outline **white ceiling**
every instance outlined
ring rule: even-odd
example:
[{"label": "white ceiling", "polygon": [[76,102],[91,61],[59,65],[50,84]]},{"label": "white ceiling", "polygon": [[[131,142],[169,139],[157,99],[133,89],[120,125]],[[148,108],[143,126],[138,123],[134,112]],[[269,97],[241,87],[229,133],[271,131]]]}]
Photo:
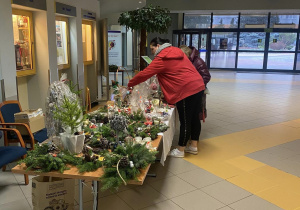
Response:
[{"label": "white ceiling", "polygon": [[146,4],[146,0],[99,0],[100,2],[100,14],[106,16],[104,15],[115,13],[121,13],[127,11],[134,10],[138,8],[144,7]]}]

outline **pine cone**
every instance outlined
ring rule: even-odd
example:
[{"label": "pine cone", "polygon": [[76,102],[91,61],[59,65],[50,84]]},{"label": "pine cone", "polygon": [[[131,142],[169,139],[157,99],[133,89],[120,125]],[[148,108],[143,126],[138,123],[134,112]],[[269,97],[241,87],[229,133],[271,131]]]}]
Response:
[{"label": "pine cone", "polygon": [[128,157],[125,156],[121,158],[119,164],[120,167],[124,168],[128,166],[129,165],[129,161]]},{"label": "pine cone", "polygon": [[101,148],[93,148],[93,153],[97,154],[101,152],[103,149]]},{"label": "pine cone", "polygon": [[85,160],[85,161],[90,162],[92,161],[90,155],[88,154],[84,154]]}]

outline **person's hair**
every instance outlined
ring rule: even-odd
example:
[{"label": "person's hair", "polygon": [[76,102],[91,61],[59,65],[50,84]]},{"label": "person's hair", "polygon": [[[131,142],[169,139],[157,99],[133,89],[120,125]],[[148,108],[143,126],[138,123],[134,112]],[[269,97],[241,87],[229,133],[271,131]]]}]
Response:
[{"label": "person's hair", "polygon": [[187,56],[188,57],[191,55],[192,51],[192,49],[185,45],[180,45],[179,47]]},{"label": "person's hair", "polygon": [[169,43],[170,42],[169,39],[163,39],[159,37],[155,37],[155,38],[151,40],[150,45],[155,46],[157,46],[157,44],[161,45],[165,43]]}]

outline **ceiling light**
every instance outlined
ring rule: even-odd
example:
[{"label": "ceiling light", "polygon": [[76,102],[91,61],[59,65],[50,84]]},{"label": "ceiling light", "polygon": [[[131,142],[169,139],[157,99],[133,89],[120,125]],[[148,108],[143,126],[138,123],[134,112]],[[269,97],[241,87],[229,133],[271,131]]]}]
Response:
[{"label": "ceiling light", "polygon": [[140,5],[142,2],[143,1],[139,1]]}]

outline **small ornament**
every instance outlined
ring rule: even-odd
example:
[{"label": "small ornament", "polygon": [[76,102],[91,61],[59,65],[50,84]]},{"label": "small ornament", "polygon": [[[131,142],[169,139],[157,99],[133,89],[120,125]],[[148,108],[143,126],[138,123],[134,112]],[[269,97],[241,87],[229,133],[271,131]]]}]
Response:
[{"label": "small ornament", "polygon": [[129,160],[128,157],[125,156],[121,158],[119,164],[120,167],[123,168],[127,167],[130,163],[129,164]]},{"label": "small ornament", "polygon": [[133,161],[129,161],[130,167],[133,168],[134,166]]},{"label": "small ornament", "polygon": [[128,137],[124,137],[126,138],[124,139],[126,143],[128,143],[133,141],[133,137],[129,136],[126,136]]}]

